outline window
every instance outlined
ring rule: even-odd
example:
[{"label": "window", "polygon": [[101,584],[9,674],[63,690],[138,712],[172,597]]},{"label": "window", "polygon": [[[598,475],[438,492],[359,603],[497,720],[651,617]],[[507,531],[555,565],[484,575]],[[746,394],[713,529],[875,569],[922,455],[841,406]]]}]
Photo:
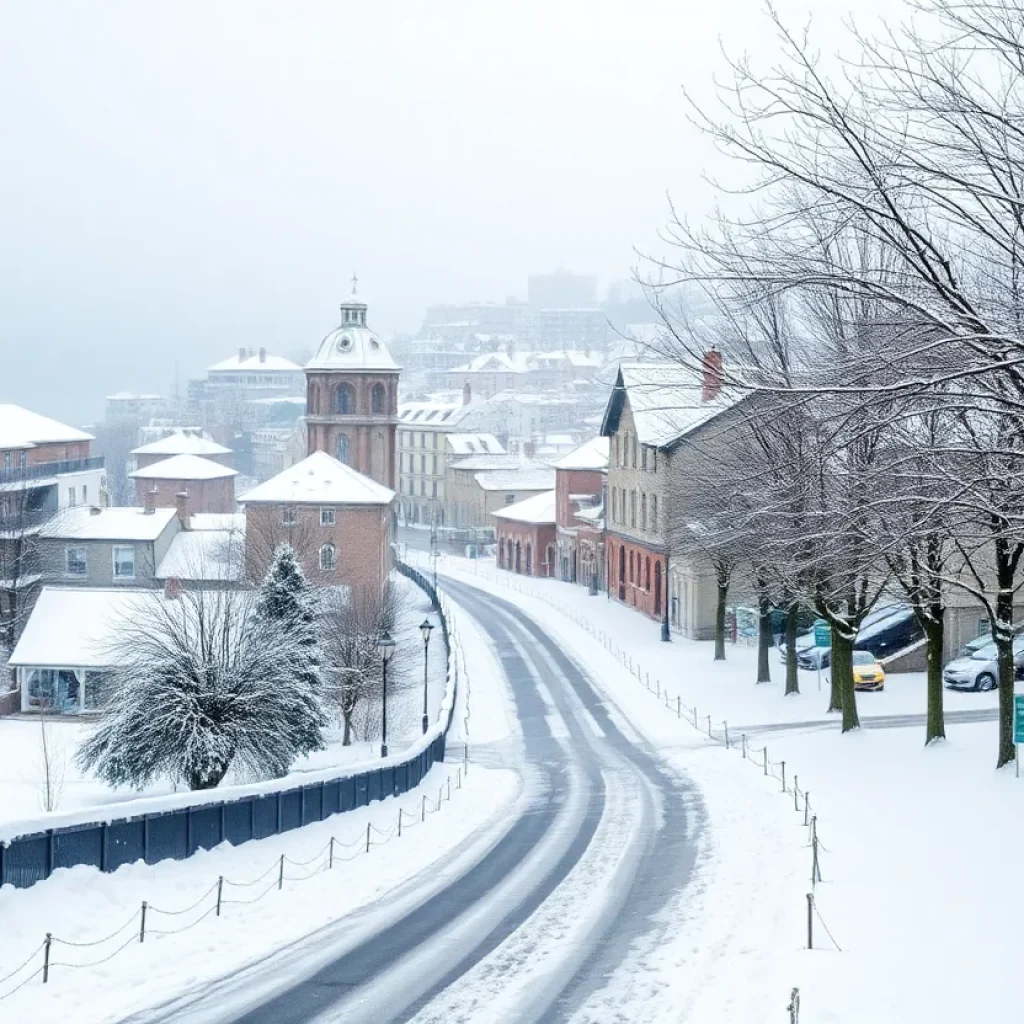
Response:
[{"label": "window", "polygon": [[331,526],[335,525],[335,509],[325,507],[320,509],[320,526]]},{"label": "window", "polygon": [[652,463],[651,468],[653,472],[657,472],[657,448],[651,448],[651,455]]},{"label": "window", "polygon": [[432,474],[436,476],[438,472],[438,459],[437,455],[432,455]]},{"label": "window", "polygon": [[115,579],[133,579],[135,575],[135,551],[134,546],[113,546],[113,575]]},{"label": "window", "polygon": [[73,507],[77,504],[76,497],[76,489],[73,485],[68,488],[68,506]]},{"label": "window", "polygon": [[635,528],[637,524],[637,511],[636,490],[630,492],[630,526]]},{"label": "window", "polygon": [[386,393],[383,384],[378,383],[373,386],[371,394],[371,410],[374,415],[383,415],[386,411]]},{"label": "window", "polygon": [[420,459],[420,472],[425,474],[426,470],[426,456],[421,454]]},{"label": "window", "polygon": [[347,434],[339,434],[336,440],[336,459],[346,465],[349,463],[349,440]]},{"label": "window", "polygon": [[27,459],[26,453],[23,451],[19,453],[19,468],[26,469]]},{"label": "window", "polygon": [[645,532],[647,529],[647,497],[645,493],[641,497],[641,527]]},{"label": "window", "polygon": [[4,453],[4,469],[11,469],[11,452],[8,451]]},{"label": "window", "polygon": [[88,504],[88,498],[87,485],[83,484],[82,487],[82,504]]},{"label": "window", "polygon": [[646,472],[648,468],[648,450],[645,444],[641,449],[641,468]]},{"label": "window", "polygon": [[65,571],[68,576],[83,576],[87,574],[87,549],[80,546],[78,547],[67,547],[65,553]]},{"label": "window", "polygon": [[426,448],[426,436],[424,432],[420,432],[419,437],[419,448]]},{"label": "window", "polygon": [[651,498],[650,526],[651,530],[657,530],[658,526],[658,500],[657,495],[652,495]]},{"label": "window", "polygon": [[294,526],[297,522],[296,509],[292,506],[286,506],[282,508],[281,517],[282,525],[289,526]]},{"label": "window", "polygon": [[612,488],[612,499],[611,518],[613,522],[617,522],[618,501],[617,498],[617,489]]},{"label": "window", "polygon": [[352,385],[347,383],[342,383],[338,388],[336,394],[336,412],[339,414],[350,414],[355,412],[355,391]]},{"label": "window", "polygon": [[621,466],[621,436],[616,432],[615,439],[615,460],[616,466]]},{"label": "window", "polygon": [[633,469],[637,469],[637,453],[638,443],[635,435],[633,435],[631,453],[631,465]]},{"label": "window", "polygon": [[438,485],[436,480],[432,484],[432,497],[436,499],[438,496]]},{"label": "window", "polygon": [[505,505],[508,506],[514,504],[516,500],[515,494],[509,493],[505,495]]},{"label": "window", "polygon": [[321,547],[319,553],[319,567],[321,571],[333,571],[335,568],[335,548],[333,544],[328,543]]},{"label": "window", "polygon": [[426,493],[426,481],[422,479],[420,481],[420,495],[425,497]]}]

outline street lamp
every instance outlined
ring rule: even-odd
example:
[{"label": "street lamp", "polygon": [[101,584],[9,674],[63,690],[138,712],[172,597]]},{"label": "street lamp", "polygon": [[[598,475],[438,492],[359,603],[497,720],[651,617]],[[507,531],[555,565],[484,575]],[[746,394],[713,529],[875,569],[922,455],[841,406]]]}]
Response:
[{"label": "street lamp", "polygon": [[382,707],[382,731],[381,754],[382,758],[388,757],[387,736],[387,665],[395,649],[395,642],[386,629],[380,635],[377,642],[377,650],[381,657],[383,672]]},{"label": "street lamp", "polygon": [[426,734],[428,727],[428,651],[431,634],[434,627],[429,620],[425,618],[423,622],[419,627],[424,641],[424,685],[423,702],[422,733]]}]

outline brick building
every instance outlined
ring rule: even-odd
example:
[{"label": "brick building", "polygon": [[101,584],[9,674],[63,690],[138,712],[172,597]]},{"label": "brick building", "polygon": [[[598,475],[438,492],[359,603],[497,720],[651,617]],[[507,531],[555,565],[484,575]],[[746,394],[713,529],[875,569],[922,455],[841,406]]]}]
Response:
[{"label": "brick building", "polygon": [[322,340],[316,353],[306,366],[307,452],[325,452],[390,490],[394,489],[396,478],[396,431],[398,420],[398,388],[399,368],[382,340],[366,326],[367,305],[358,299],[354,293],[341,307],[341,324]]},{"label": "brick building", "polygon": [[206,458],[195,455],[175,455],[137,470],[129,475],[136,483],[139,506],[150,503],[159,508],[175,507],[178,494],[187,493],[189,507],[193,512],[208,513],[233,513],[236,507],[234,478],[238,475],[235,470]]},{"label": "brick building", "polygon": [[[590,513],[602,506],[605,479],[608,463],[609,441],[607,437],[599,436],[587,442],[555,463],[556,531],[558,554],[558,578],[591,586],[595,575],[599,583],[603,577],[603,543],[595,543],[593,515],[588,515],[581,521],[577,514],[585,510]],[[581,544],[581,531],[586,542]]]},{"label": "brick building", "polygon": [[318,586],[344,586],[354,594],[380,595],[391,568],[391,539],[394,492],[323,452],[318,451],[242,496],[239,500],[245,507],[245,557],[248,578],[262,579],[279,544],[287,542],[295,548],[309,581]]},{"label": "brick building", "polygon": [[500,568],[527,576],[555,576],[557,567],[556,522],[556,491],[549,490],[494,512],[498,564]]}]

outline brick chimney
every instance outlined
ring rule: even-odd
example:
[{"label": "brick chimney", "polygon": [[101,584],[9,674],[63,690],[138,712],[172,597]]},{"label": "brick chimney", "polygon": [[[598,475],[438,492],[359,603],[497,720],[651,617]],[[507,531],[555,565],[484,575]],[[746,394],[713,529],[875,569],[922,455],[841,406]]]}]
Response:
[{"label": "brick chimney", "polygon": [[265,347],[260,347],[259,352],[259,363],[265,363],[266,359],[267,351]]},{"label": "brick chimney", "polygon": [[175,577],[168,577],[165,582],[164,595],[166,600],[176,600],[180,597],[182,590],[181,583],[179,579]]},{"label": "brick chimney", "polygon": [[724,375],[722,353],[713,346],[705,354],[702,361],[703,376],[702,397],[702,402],[711,401],[717,397],[722,387]]},{"label": "brick chimney", "polygon": [[182,529],[187,530],[190,528],[190,518],[188,504],[188,500],[189,496],[187,490],[178,492],[175,496],[175,505],[177,515],[181,523]]},{"label": "brick chimney", "polygon": [[244,361],[247,357],[247,353],[246,348],[243,346],[239,347],[238,356],[240,363]]},{"label": "brick chimney", "polygon": [[156,498],[159,490],[155,486],[150,489],[146,490],[144,494],[144,513],[148,515],[154,514]]},{"label": "brick chimney", "polygon": [[462,402],[463,406],[470,404],[472,395],[469,380],[464,383],[462,394]]}]

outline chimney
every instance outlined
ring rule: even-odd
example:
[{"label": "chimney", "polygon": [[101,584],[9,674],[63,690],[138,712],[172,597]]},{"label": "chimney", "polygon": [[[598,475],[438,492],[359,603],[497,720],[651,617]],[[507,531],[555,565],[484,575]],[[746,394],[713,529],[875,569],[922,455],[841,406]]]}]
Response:
[{"label": "chimney", "polygon": [[266,363],[266,347],[260,347],[259,352],[259,363]]},{"label": "chimney", "polygon": [[240,363],[244,361],[247,357],[246,348],[243,346],[239,347],[238,356]]},{"label": "chimney", "polygon": [[707,402],[717,398],[723,383],[723,360],[721,352],[712,346],[705,354],[702,361],[703,377],[702,402]]},{"label": "chimney", "polygon": [[144,513],[148,515],[154,514],[155,510],[156,498],[159,490],[155,486],[145,492],[144,497]]},{"label": "chimney", "polygon": [[175,577],[168,577],[165,582],[164,595],[166,600],[176,600],[180,597],[182,590],[181,584],[179,579]]},{"label": "chimney", "polygon": [[469,381],[466,381],[463,386],[462,401],[463,407],[471,403],[471,387]]},{"label": "chimney", "polygon": [[175,496],[175,504],[177,515],[181,523],[182,529],[187,530],[190,528],[190,519],[188,505],[188,491],[179,491]]}]

